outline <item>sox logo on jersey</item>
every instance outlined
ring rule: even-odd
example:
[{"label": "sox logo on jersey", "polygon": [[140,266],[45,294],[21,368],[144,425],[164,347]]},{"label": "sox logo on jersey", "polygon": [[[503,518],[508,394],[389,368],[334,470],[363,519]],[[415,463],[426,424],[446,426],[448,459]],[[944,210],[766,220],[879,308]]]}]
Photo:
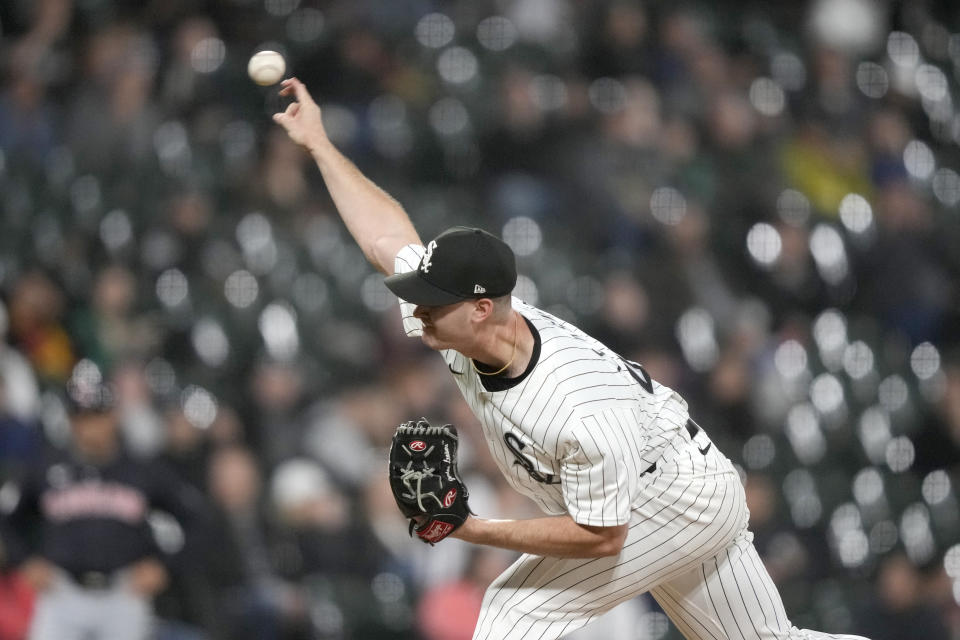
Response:
[{"label": "sox logo on jersey", "polygon": [[534,464],[522,451],[526,445],[513,433],[506,433],[503,438],[505,444],[515,457],[514,464],[523,467],[531,478],[537,482],[547,484],[560,484],[561,480],[554,475],[549,473],[542,473],[536,469]]}]

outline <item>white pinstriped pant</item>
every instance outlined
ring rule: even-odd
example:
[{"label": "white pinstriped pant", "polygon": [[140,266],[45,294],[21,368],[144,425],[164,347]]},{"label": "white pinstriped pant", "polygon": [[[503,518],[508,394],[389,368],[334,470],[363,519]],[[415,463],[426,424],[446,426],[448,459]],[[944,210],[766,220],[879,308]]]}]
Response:
[{"label": "white pinstriped pant", "polygon": [[742,484],[730,461],[712,446],[705,456],[685,437],[672,460],[658,462],[657,470],[645,477],[644,500],[634,509],[623,550],[618,556],[593,559],[564,559],[524,555],[492,583],[486,592],[473,640],[554,640],[585,625],[609,609],[637,595],[649,591],[688,640],[867,640],[857,636],[833,635],[792,627],[779,595],[752,543],[752,534],[747,530],[748,514]]}]

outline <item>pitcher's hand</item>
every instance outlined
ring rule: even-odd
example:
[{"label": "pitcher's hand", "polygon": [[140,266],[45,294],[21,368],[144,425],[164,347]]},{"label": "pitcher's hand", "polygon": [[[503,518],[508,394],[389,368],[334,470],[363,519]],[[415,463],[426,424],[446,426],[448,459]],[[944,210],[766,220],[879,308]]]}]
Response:
[{"label": "pitcher's hand", "polygon": [[311,97],[304,84],[296,78],[289,78],[282,81],[281,96],[295,95],[296,101],[289,105],[284,112],[274,114],[273,119],[284,128],[291,139],[296,143],[312,151],[318,145],[328,142],[321,116],[321,110]]}]

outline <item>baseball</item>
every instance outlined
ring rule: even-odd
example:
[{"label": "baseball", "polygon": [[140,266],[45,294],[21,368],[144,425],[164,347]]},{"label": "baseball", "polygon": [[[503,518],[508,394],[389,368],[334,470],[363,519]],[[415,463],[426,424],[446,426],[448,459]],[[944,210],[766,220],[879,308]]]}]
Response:
[{"label": "baseball", "polygon": [[282,79],[286,69],[285,61],[282,55],[276,51],[264,50],[253,55],[250,59],[248,65],[248,73],[252,80],[259,85],[264,86],[272,85],[278,82]]}]

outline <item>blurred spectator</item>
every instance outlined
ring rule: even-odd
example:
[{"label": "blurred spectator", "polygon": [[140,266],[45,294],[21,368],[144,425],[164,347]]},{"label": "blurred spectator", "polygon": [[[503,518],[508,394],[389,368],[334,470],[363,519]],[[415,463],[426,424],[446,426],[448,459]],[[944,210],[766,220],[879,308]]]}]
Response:
[{"label": "blurred spectator", "polygon": [[62,322],[65,303],[63,292],[41,271],[30,271],[21,276],[14,285],[9,304],[9,338],[22,350],[44,382],[64,382],[69,375],[75,360],[73,343]]},{"label": "blurred spectator", "polygon": [[117,411],[125,444],[133,455],[145,458],[152,458],[160,453],[165,443],[164,423],[162,418],[154,407],[153,400],[141,363],[137,361],[127,361],[117,365],[113,370],[112,378],[116,396]]},{"label": "blurred spectator", "polygon": [[883,560],[879,569],[877,597],[862,611],[858,625],[872,640],[899,640],[910,637],[938,640],[950,640],[950,634],[938,616],[935,608],[924,599],[921,587],[922,580],[918,569],[903,554],[894,554]]},{"label": "blurred spectator", "polygon": [[159,82],[161,98],[166,109],[171,113],[179,115],[189,112],[190,108],[196,106],[198,96],[205,96],[212,89],[203,83],[205,76],[197,71],[194,61],[195,56],[213,43],[213,39],[219,36],[217,25],[207,17],[195,16],[183,20],[177,25],[171,37],[170,50],[170,58],[163,68]]},{"label": "blurred spectator", "polygon": [[598,21],[598,25],[587,32],[592,38],[587,44],[584,56],[585,70],[594,77],[641,74],[649,77],[653,61],[648,41],[650,25],[647,12],[643,6],[619,0],[600,3],[600,10],[590,15],[589,19]]},{"label": "blurred spectator", "polygon": [[260,425],[262,430],[248,435],[250,440],[258,444],[258,448],[271,466],[298,453],[302,444],[302,434],[301,413],[303,409],[305,383],[301,369],[294,363],[262,360],[256,364],[250,378],[250,394],[256,414],[251,426]]},{"label": "blurred spectator", "polygon": [[[309,413],[310,424],[304,436],[303,447],[329,470],[340,484],[355,487],[360,486],[369,479],[369,472],[380,460],[377,452],[388,444],[394,428],[405,419],[403,397],[385,384],[374,384],[344,391],[335,401],[320,404],[312,408]],[[348,450],[354,452],[354,456],[347,458],[340,453]]]},{"label": "blurred spectator", "polygon": [[181,407],[168,407],[164,415],[165,429],[164,439],[166,446],[160,457],[168,465],[183,479],[199,489],[206,486],[211,447],[205,430],[197,426],[190,420]]},{"label": "blurred spectator", "polygon": [[10,69],[8,82],[5,90],[0,91],[0,147],[28,159],[39,166],[56,145],[54,129],[54,119],[51,107],[46,99],[45,90],[37,75],[25,70]]},{"label": "blurred spectator", "polygon": [[[21,573],[7,571],[0,569],[0,640],[25,640],[31,623],[34,608],[35,596],[33,589]],[[0,549],[0,565],[4,562],[1,548]]]},{"label": "blurred spectator", "polygon": [[0,71],[6,82],[0,88],[0,149],[12,150],[36,165],[41,165],[57,141],[57,116],[51,100],[47,98],[47,83],[55,77],[58,61],[51,48],[70,26],[73,0],[39,0],[33,3],[17,2],[5,3],[0,15],[0,34],[13,33],[22,36],[10,42],[2,42],[3,60]]},{"label": "blurred spectator", "polygon": [[125,358],[140,357],[155,350],[159,343],[158,332],[147,317],[134,315],[137,293],[135,276],[128,268],[114,264],[101,269],[95,276],[89,307],[78,310],[71,317],[71,334],[76,337],[78,349],[88,358],[93,360],[106,371],[112,371],[116,363]]},{"label": "blurred spectator", "polygon": [[950,279],[943,258],[938,254],[943,250],[928,207],[904,179],[884,184],[877,195],[878,237],[863,267],[870,276],[866,281],[865,292],[881,320],[892,330],[899,331],[914,344],[941,338],[941,324],[947,314],[951,292]]},{"label": "blurred spectator", "polygon": [[960,447],[960,362],[957,358],[957,354],[947,354],[944,364],[940,381],[942,386],[937,403],[929,413],[928,418],[915,435],[917,454],[916,469],[917,473],[927,473],[939,469],[945,469],[955,473],[960,470],[960,460],[956,454]]},{"label": "blurred spectator", "polygon": [[956,629],[960,616],[960,610],[954,596],[954,581],[944,567],[930,567],[923,574],[923,581],[921,587],[921,597],[929,607],[933,609],[945,628],[951,633]]},{"label": "blurred spectator", "polygon": [[823,530],[799,530],[785,523],[786,517],[783,511],[789,507],[783,503],[770,477],[762,474],[748,474],[746,484],[747,505],[750,512],[750,527],[754,537],[754,543],[771,577],[778,588],[788,610],[804,610],[809,607],[812,593],[811,586],[830,575],[829,554],[825,544]]},{"label": "blurred spectator", "polygon": [[42,437],[34,421],[24,421],[10,410],[7,398],[9,386],[4,378],[0,375],[0,483],[10,477],[15,476],[34,461],[42,449]]},{"label": "blurred spectator", "polygon": [[[38,421],[40,409],[39,390],[33,369],[17,349],[0,339],[0,483],[24,470],[40,452],[43,444]],[[6,308],[0,303],[0,338],[6,337],[8,323]]]},{"label": "blurred spectator", "polygon": [[[2,532],[6,564],[16,566],[39,595],[29,637],[38,639],[75,637],[110,638],[148,638],[152,628],[151,599],[164,588],[169,576],[149,523],[150,509],[161,509],[177,517],[184,528],[193,533],[201,515],[202,499],[161,468],[131,461],[123,451],[110,388],[102,385],[94,364],[83,360],[68,383],[67,395],[71,408],[72,444],[69,451],[53,452],[50,457],[29,467],[15,490],[15,500],[5,502]],[[25,535],[35,529],[40,535]]]},{"label": "blurred spectator", "polygon": [[39,391],[35,374],[29,363],[18,350],[13,347],[7,342],[9,325],[9,319],[6,307],[0,302],[0,375],[4,382],[4,405],[9,413],[24,422],[35,420],[39,412]]},{"label": "blurred spectator", "polygon": [[66,125],[66,137],[75,155],[78,166],[83,171],[114,172],[121,168],[128,170],[147,160],[152,147],[152,135],[160,120],[157,109],[150,99],[156,64],[157,53],[148,34],[129,24],[117,23],[91,34],[84,49],[86,56],[81,60],[87,80],[79,89],[69,109]]},{"label": "blurred spectator", "polygon": [[297,587],[280,576],[277,569],[277,543],[275,527],[269,526],[259,469],[251,451],[235,446],[218,449],[210,459],[208,488],[215,506],[212,530],[208,533],[204,569],[214,591],[213,611],[207,613],[215,619],[214,628],[209,630],[215,638],[278,640],[282,638],[306,637],[306,605],[303,595]]},{"label": "blurred spectator", "polygon": [[271,495],[281,523],[290,534],[291,552],[286,569],[304,585],[308,593],[311,619],[321,637],[344,635],[351,637],[404,638],[408,629],[409,587],[400,575],[386,571],[387,556],[366,524],[350,506],[345,497],[332,483],[319,465],[307,459],[292,459],[279,464],[271,480]]},{"label": "blurred spectator", "polygon": [[438,585],[425,591],[417,611],[418,624],[424,636],[424,640],[468,640],[472,637],[479,613],[484,592],[489,584],[508,567],[514,557],[512,553],[490,547],[473,547],[470,553],[470,560],[462,578],[454,582]]}]

